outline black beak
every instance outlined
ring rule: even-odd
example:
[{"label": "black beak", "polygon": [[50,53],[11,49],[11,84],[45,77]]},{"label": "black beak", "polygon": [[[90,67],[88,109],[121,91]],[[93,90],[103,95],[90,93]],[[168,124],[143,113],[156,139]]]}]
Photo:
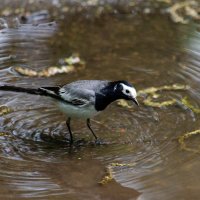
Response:
[{"label": "black beak", "polygon": [[136,98],[132,98],[131,100],[138,106],[139,106],[139,104]]}]

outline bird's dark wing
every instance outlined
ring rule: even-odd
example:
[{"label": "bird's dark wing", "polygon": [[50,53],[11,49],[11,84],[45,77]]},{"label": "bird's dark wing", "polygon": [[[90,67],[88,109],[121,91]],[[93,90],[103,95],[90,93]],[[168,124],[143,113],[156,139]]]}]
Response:
[{"label": "bird's dark wing", "polygon": [[60,95],[59,94],[60,87],[55,87],[57,86],[53,87],[42,87],[38,89],[43,90],[47,92],[48,93],[56,95]]},{"label": "bird's dark wing", "polygon": [[86,100],[80,99],[72,99],[71,103],[74,105],[80,106],[83,105],[87,104],[89,102],[84,101]]}]

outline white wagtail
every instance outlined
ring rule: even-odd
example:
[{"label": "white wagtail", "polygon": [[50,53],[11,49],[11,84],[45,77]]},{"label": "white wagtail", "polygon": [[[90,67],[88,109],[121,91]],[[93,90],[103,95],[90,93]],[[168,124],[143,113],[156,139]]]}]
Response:
[{"label": "white wagtail", "polygon": [[86,119],[87,125],[90,130],[97,141],[97,137],[91,127],[90,122],[90,118],[94,116],[104,110],[108,105],[116,100],[120,99],[131,100],[138,106],[138,103],[136,98],[137,94],[135,88],[131,84],[126,81],[87,80],[79,80],[81,81],[76,81],[65,85],[61,87],[41,87],[36,89],[34,88],[27,88],[17,87],[9,85],[4,85],[0,86],[0,90],[18,92],[23,92],[31,94],[45,96],[50,97],[55,100],[56,100],[61,111],[68,116],[66,123],[70,136],[70,144],[74,143],[73,142],[73,137],[72,132],[70,127],[70,123],[71,119],[76,118],[81,118]]}]

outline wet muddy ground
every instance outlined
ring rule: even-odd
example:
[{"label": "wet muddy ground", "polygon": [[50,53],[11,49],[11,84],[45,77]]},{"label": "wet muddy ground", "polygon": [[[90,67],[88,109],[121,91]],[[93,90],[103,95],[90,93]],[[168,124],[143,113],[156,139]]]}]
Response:
[{"label": "wet muddy ground", "polygon": [[[83,121],[73,121],[72,126],[76,141],[84,141],[77,146],[70,148],[65,140],[67,133],[65,122],[65,116],[59,112],[54,103],[48,98],[0,91],[0,105],[8,110],[1,112],[0,123],[0,199],[133,199],[146,200],[165,199],[199,199],[199,144],[200,136],[197,134],[185,139],[186,148],[181,148],[179,137],[187,133],[199,129],[200,120],[199,113],[200,88],[199,84],[200,74],[199,54],[200,50],[200,38],[199,25],[194,21],[187,24],[175,24],[168,16],[155,12],[148,15],[138,14],[139,15],[117,13],[98,16],[89,15],[84,12],[80,12],[76,14],[61,15],[57,18],[52,17],[50,13],[39,18],[27,14],[28,18],[20,18],[13,21],[13,16],[2,17],[0,35],[0,84],[11,84],[21,86],[34,87],[60,85],[79,79],[107,79],[111,80],[126,79],[133,83],[138,91],[151,87],[158,87],[176,84],[187,86],[185,90],[171,90],[158,92],[159,96],[154,94],[153,102],[161,102],[171,100],[176,100],[172,105],[159,106],[147,105],[143,102],[148,97],[144,94],[139,96],[140,108],[130,108],[113,103],[105,112],[93,119],[92,124],[97,135],[108,144],[98,146],[93,143],[93,138]],[[65,66],[65,58],[75,55],[85,62],[84,67],[74,66],[75,70],[69,73],[56,74],[48,77],[23,75],[17,72],[16,67],[34,70],[38,72],[47,68]],[[102,186],[99,182],[107,175],[108,169],[113,179]],[[186,97],[188,103],[182,103]]]}]

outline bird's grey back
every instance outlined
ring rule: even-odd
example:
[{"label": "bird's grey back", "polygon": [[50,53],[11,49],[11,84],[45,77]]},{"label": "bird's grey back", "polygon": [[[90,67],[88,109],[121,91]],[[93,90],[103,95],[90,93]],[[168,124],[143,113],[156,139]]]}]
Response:
[{"label": "bird's grey back", "polygon": [[66,91],[68,90],[72,90],[76,89],[81,90],[92,90],[96,92],[100,91],[109,81],[105,80],[79,80],[81,81],[77,81],[64,85],[63,87]]},{"label": "bird's grey back", "polygon": [[67,84],[62,87],[59,91],[59,95],[65,100],[69,102],[73,102],[78,100],[79,102],[81,101],[83,105],[91,104],[95,104],[95,96],[97,92],[98,94],[101,90],[103,88],[107,85],[109,81],[90,80],[80,80],[82,81],[78,81]]}]

